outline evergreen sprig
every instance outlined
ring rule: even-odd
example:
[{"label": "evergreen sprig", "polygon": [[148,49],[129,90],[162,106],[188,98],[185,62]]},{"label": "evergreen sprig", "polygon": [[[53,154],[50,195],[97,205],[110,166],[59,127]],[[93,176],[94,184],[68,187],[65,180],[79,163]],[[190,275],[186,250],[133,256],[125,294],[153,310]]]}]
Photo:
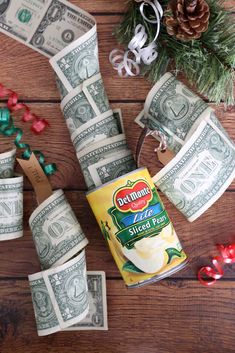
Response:
[{"label": "evergreen sprig", "polygon": [[[188,41],[181,41],[172,36],[167,33],[165,25],[162,20],[160,33],[157,40],[159,56],[150,66],[143,65],[141,69],[141,73],[148,76],[151,81],[155,82],[168,70],[173,68],[177,72],[182,71],[189,82],[196,87],[197,90],[211,101],[218,104],[222,101],[227,105],[234,105],[234,89],[235,47],[235,26],[231,12],[225,9],[221,0],[206,0],[210,8],[210,17],[208,30],[199,39]],[[129,0],[129,8],[120,24],[116,29],[115,34],[120,44],[127,45],[133,36],[136,25],[140,23],[144,25],[149,37],[149,42],[153,41],[156,31],[156,25],[149,23],[142,18],[139,9],[139,4],[133,0]],[[166,9],[168,1],[162,0],[160,2],[163,8]],[[152,16],[150,8],[148,16]]]}]

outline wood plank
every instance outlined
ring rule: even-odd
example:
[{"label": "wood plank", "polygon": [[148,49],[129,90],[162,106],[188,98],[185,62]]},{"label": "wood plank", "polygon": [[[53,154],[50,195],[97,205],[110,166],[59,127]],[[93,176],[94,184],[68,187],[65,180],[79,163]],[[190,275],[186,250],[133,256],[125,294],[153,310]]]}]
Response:
[{"label": "wood plank", "polygon": [[[37,104],[35,103],[30,105],[33,112],[44,118],[48,119],[50,126],[45,133],[36,138],[29,130],[29,124],[24,124],[20,123],[20,119],[16,117],[16,125],[22,127],[24,131],[23,141],[29,143],[32,149],[40,149],[45,155],[48,163],[56,162],[58,167],[58,171],[55,176],[51,177],[53,188],[58,188],[62,187],[67,189],[86,190],[84,179],[79,166],[70,138],[68,131],[60,110],[59,104]],[[141,128],[137,126],[134,120],[143,107],[143,103],[116,103],[111,105],[114,108],[122,108],[125,128],[128,143],[134,154],[135,153],[137,141],[141,132]],[[155,175],[157,169],[156,162],[156,155],[153,149],[157,146],[154,138],[148,138],[144,147],[141,160],[141,165],[149,168],[151,175]],[[216,114],[229,133],[234,142],[235,140],[235,127],[234,123],[235,115],[235,109],[225,112],[222,105],[218,107],[212,105],[216,110]],[[3,152],[13,139],[0,137],[0,152]],[[27,181],[25,185],[25,189],[32,189]],[[235,181],[230,187],[230,189],[235,189]],[[20,171],[19,166],[16,170]]]},{"label": "wood plank", "polygon": [[81,353],[157,353],[197,353],[234,352],[235,339],[234,335],[235,313],[235,307],[233,303],[235,291],[235,283],[230,281],[221,281],[212,289],[203,288],[198,282],[190,281],[166,281],[143,288],[135,289],[126,289],[121,281],[115,280],[107,280],[108,313],[109,321],[109,331],[103,332],[63,332],[45,337],[37,337],[34,316],[30,293],[27,281],[0,281],[0,349],[2,353],[22,352],[27,353],[49,352],[54,353],[60,352]]},{"label": "wood plank", "polygon": [[[0,34],[1,44],[0,50],[1,70],[0,82],[6,86],[18,92],[21,99],[36,100],[59,100],[59,95],[56,86],[53,71],[48,61],[48,59],[3,34]],[[101,71],[105,84],[108,89],[109,100],[120,100],[122,99],[133,100],[133,89],[135,86],[135,99],[143,99],[146,95],[151,85],[143,78],[135,78],[125,79],[119,78],[115,70],[113,70],[109,61],[109,52],[117,46],[116,40],[112,35],[114,28],[120,21],[120,16],[97,16],[99,43],[99,52]]]},{"label": "wood plank", "polygon": [[[196,278],[197,271],[200,266],[210,264],[210,260],[211,256],[217,255],[216,243],[226,244],[230,242],[235,242],[235,219],[234,215],[235,201],[234,192],[226,192],[206,213],[193,223],[189,223],[161,193],[162,199],[175,227],[176,231],[189,258],[190,263],[185,269],[175,274],[173,278]],[[28,219],[32,212],[36,207],[36,203],[34,195],[29,191],[24,192],[24,236],[22,239],[0,242],[0,278],[9,277],[25,277],[40,270],[39,262],[28,225]],[[88,270],[105,270],[108,277],[120,278],[119,272],[101,234],[100,230],[85,198],[84,192],[77,192],[66,192],[67,197],[78,218],[85,233],[89,241],[89,244],[86,249]],[[226,278],[235,278],[235,265],[226,267]]]},{"label": "wood plank", "polygon": [[[71,2],[80,7],[91,13],[112,13],[116,12],[120,13],[121,12],[125,12],[127,7],[127,1],[125,0],[109,0],[108,5],[107,7],[107,0],[98,0],[94,1],[90,0],[71,0]],[[229,1],[225,1],[224,6],[227,8],[233,8],[234,6],[234,1],[232,0],[227,0]]]},{"label": "wood plank", "polygon": [[[47,58],[35,52],[31,49],[0,33],[0,38],[1,42],[0,53],[1,69],[0,82],[18,93],[23,100],[60,100],[58,91],[56,87],[53,71],[49,63]],[[144,100],[152,84],[142,77],[120,78],[109,62],[109,55],[112,49],[118,47],[117,42],[112,34],[115,28],[120,21],[121,17],[116,15],[108,16],[96,16],[98,24],[99,54],[101,71],[107,91],[110,100],[118,101],[123,100],[129,101]]]}]

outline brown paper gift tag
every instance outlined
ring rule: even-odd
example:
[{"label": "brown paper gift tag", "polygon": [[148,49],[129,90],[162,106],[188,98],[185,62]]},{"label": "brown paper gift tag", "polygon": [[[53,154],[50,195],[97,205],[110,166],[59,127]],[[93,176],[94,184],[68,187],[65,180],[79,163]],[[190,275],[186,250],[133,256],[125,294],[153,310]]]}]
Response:
[{"label": "brown paper gift tag", "polygon": [[40,165],[34,153],[32,153],[29,160],[17,159],[25,174],[28,178],[32,185],[35,191],[38,203],[40,204],[48,198],[53,193],[51,185],[48,179]]},{"label": "brown paper gift tag", "polygon": [[162,151],[158,150],[157,152],[159,161],[165,166],[166,165],[175,157],[175,154],[171,151],[167,149],[168,150]]}]

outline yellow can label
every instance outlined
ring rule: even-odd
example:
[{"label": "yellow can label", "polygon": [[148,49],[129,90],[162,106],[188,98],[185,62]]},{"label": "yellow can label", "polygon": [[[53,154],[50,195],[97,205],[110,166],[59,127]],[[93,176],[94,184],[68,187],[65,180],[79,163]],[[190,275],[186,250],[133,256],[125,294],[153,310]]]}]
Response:
[{"label": "yellow can label", "polygon": [[156,277],[162,278],[175,271],[187,258],[182,248],[173,226],[164,207],[146,167],[125,175],[87,194],[87,198],[112,254],[125,282],[129,286],[139,285]]}]

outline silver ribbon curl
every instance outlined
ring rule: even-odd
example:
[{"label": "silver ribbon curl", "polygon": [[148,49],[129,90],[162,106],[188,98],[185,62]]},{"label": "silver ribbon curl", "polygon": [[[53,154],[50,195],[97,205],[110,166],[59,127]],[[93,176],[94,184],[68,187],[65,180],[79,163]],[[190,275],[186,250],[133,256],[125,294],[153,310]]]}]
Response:
[{"label": "silver ribbon curl", "polygon": [[[151,43],[145,46],[148,40],[148,36],[145,28],[143,25],[139,24],[136,26],[133,38],[131,40],[128,45],[128,49],[124,51],[117,49],[115,49],[110,53],[109,60],[115,70],[117,70],[120,77],[137,76],[140,72],[140,64],[143,63],[149,66],[158,56],[157,45],[156,41],[159,35],[160,29],[160,22],[163,15],[163,10],[161,6],[157,0],[141,0],[142,2],[139,9],[142,16],[148,23],[156,24],[157,26],[155,37]],[[146,6],[151,6],[153,10],[155,15],[155,19],[150,19],[146,16],[144,11]]]},{"label": "silver ribbon curl", "polygon": [[[165,152],[168,146],[167,147],[167,142],[165,134],[159,130],[153,130],[151,129],[146,125],[144,129],[143,129],[138,141],[136,151],[136,159],[137,167],[140,167],[140,159],[142,150],[146,137],[151,136],[152,136],[156,138],[159,140],[159,146],[153,150],[155,151],[153,152],[162,151],[160,152]],[[160,167],[162,167],[162,163],[161,163],[158,158],[158,162],[160,163]]]}]

